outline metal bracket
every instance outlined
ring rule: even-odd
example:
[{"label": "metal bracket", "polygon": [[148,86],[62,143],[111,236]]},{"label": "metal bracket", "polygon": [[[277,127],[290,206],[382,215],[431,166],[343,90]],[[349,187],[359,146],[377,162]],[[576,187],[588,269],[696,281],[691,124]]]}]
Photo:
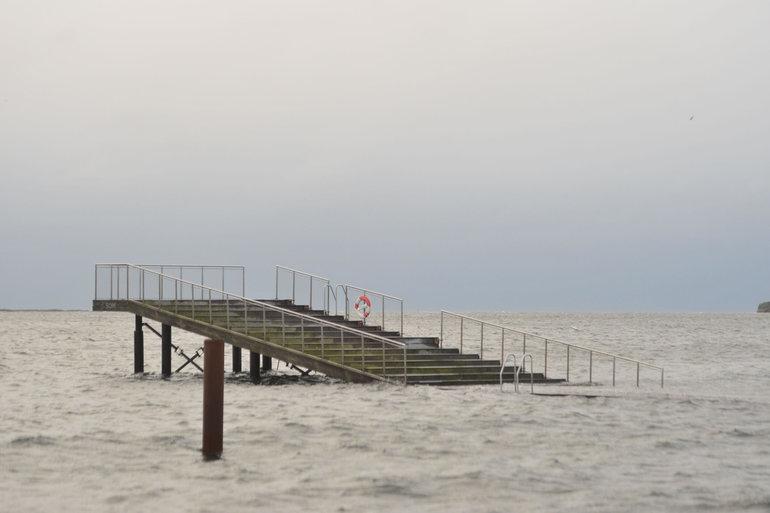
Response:
[{"label": "metal bracket", "polygon": [[[203,370],[194,360],[203,356],[203,347],[198,348],[195,352],[192,357],[188,357],[180,347],[172,343],[171,345],[175,353],[184,358],[186,362],[176,369],[173,373],[178,373],[188,365],[192,365],[202,372]],[[146,327],[154,333],[160,338],[163,336],[159,332],[146,322],[142,322],[142,326]]]},{"label": "metal bracket", "polygon": [[291,363],[290,368],[299,372],[304,377],[309,375],[312,370],[310,369],[304,370],[298,367]]}]

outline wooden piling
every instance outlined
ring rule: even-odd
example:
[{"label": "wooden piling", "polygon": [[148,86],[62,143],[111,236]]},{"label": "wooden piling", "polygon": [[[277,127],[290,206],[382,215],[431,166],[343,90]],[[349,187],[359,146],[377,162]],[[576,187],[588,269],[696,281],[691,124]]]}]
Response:
[{"label": "wooden piling", "polygon": [[141,315],[135,315],[134,347],[134,373],[144,373],[144,349],[143,326],[143,319]]},{"label": "wooden piling", "polygon": [[240,373],[242,370],[242,353],[241,348],[234,345],[232,345],[232,373]]},{"label": "wooden piling", "polygon": [[172,347],[171,326],[166,324],[162,324],[162,330],[161,334],[162,344],[161,373],[162,377],[167,378],[171,376],[171,355]]},{"label": "wooden piling", "polygon": [[204,345],[203,409],[202,451],[204,459],[209,460],[220,459],[223,449],[223,404],[224,382],[224,342],[220,340],[205,339]]},{"label": "wooden piling", "polygon": [[250,378],[253,383],[259,383],[260,379],[260,370],[259,366],[260,362],[260,353],[250,352]]}]

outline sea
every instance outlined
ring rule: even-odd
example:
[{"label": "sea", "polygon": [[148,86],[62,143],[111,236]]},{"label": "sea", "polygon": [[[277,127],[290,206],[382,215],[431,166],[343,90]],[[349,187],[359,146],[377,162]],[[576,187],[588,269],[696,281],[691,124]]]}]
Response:
[{"label": "sea", "polygon": [[[571,349],[569,383],[533,386],[523,382],[517,394],[513,384],[453,387],[407,386],[383,383],[349,384],[315,375],[302,377],[281,362],[261,386],[250,383],[246,374],[226,374],[224,416],[224,452],[221,460],[208,462],[201,458],[202,375],[190,365],[166,381],[160,377],[160,341],[149,332],[145,335],[146,375],[133,375],[133,316],[126,313],[69,312],[1,312],[0,321],[0,512],[148,512],[491,512],[538,511],[565,512],[770,511],[770,314],[533,313],[467,312],[475,318],[664,367],[664,387],[658,369],[641,367],[637,388],[635,363],[615,359],[616,386],[612,387],[612,358]],[[506,340],[488,328],[484,343],[485,358],[500,359],[501,353],[531,351],[534,371],[546,370],[544,349],[532,338],[524,348],[521,340],[508,334]],[[432,312],[406,313],[405,332],[411,335],[439,335],[440,314]],[[566,377],[566,347],[551,341],[548,349],[547,376]],[[190,355],[203,344],[201,337],[174,330],[174,342]],[[476,326],[465,324],[463,334],[464,351],[480,350]],[[459,332],[445,327],[447,348],[459,345]],[[185,361],[174,354],[174,368]]]}]

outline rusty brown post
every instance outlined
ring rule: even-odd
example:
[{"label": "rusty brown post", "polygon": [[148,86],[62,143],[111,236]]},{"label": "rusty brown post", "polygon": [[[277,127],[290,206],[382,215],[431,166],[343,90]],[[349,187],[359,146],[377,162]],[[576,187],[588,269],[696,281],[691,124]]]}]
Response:
[{"label": "rusty brown post", "polygon": [[204,368],[203,391],[203,419],[202,452],[205,460],[220,459],[223,448],[223,404],[224,382],[224,341],[207,339],[204,343]]}]

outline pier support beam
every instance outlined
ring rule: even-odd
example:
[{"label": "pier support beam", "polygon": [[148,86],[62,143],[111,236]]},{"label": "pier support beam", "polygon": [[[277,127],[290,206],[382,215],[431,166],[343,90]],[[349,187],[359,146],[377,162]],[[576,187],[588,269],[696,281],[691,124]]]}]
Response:
[{"label": "pier support beam", "polygon": [[220,459],[223,449],[223,403],[224,381],[224,341],[207,339],[204,343],[204,368],[203,391],[203,413],[202,452],[205,460]]},{"label": "pier support beam", "polygon": [[171,376],[171,350],[172,352],[171,326],[163,323],[161,335],[162,343],[161,373],[162,377],[167,378]]},{"label": "pier support beam", "polygon": [[250,376],[252,383],[259,383],[260,379],[260,371],[259,367],[260,359],[260,353],[250,352]]},{"label": "pier support beam", "polygon": [[139,315],[135,315],[134,347],[134,373],[144,373],[144,348],[143,325],[143,318]]},{"label": "pier support beam", "polygon": [[232,345],[232,373],[240,373],[242,370],[242,359],[241,348],[234,345]]},{"label": "pier support beam", "polygon": [[262,369],[265,370],[271,370],[272,368],[272,358],[268,356],[263,355],[262,358]]}]

